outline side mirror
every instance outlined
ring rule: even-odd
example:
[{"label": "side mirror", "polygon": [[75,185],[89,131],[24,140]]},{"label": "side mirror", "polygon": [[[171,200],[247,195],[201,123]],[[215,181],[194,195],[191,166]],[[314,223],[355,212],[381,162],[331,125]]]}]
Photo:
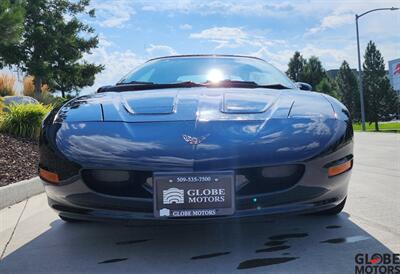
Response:
[{"label": "side mirror", "polygon": [[311,91],[312,91],[312,86],[310,84],[302,82],[296,82],[295,84],[300,90]]}]

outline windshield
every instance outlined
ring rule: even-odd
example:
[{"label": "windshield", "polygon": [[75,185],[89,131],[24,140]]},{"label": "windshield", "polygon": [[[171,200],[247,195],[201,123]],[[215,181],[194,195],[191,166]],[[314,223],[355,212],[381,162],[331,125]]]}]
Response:
[{"label": "windshield", "polygon": [[130,83],[135,82],[144,83],[148,82],[156,84],[171,84],[185,82],[191,82],[200,84],[209,82],[213,83],[217,83],[224,80],[254,82],[259,85],[272,85],[279,84],[291,88],[295,88],[292,82],[281,72],[266,62],[258,59],[238,57],[180,57],[176,58],[157,59],[146,63],[136,69],[121,80],[120,83]]}]

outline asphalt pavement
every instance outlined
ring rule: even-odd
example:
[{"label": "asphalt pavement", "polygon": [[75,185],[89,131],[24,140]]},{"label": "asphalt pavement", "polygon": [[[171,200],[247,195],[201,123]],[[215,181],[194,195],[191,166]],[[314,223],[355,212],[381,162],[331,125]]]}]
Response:
[{"label": "asphalt pavement", "polygon": [[346,206],[343,213],[337,216],[311,216],[261,217],[213,223],[192,223],[168,224],[133,222],[126,224],[102,223],[65,223],[49,208],[44,193],[0,211],[0,273],[186,273],[355,273],[355,257],[358,253],[367,254],[400,253],[400,134],[357,133],[355,137],[355,163]]}]

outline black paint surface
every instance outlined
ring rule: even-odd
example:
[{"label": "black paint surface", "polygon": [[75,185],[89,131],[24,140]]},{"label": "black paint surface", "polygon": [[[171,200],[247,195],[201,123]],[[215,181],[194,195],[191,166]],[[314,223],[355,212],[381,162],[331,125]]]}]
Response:
[{"label": "black paint surface", "polygon": [[275,246],[263,249],[256,250],[256,253],[265,252],[272,252],[282,250],[288,249],[291,247],[287,245],[282,245],[280,246]]},{"label": "black paint surface", "polygon": [[341,226],[337,225],[330,225],[325,227],[327,228],[325,229],[334,229],[341,228]]},{"label": "black paint surface", "polygon": [[355,235],[357,236],[352,236],[341,238],[336,238],[330,239],[323,241],[320,242],[322,243],[338,244],[345,243],[354,243],[365,240],[370,239],[370,237],[362,235]]},{"label": "black paint surface", "polygon": [[264,244],[264,245],[269,246],[275,246],[282,245],[287,241],[269,241]]},{"label": "black paint surface", "polygon": [[116,242],[117,245],[124,245],[133,244],[145,242],[151,240],[149,239],[142,239],[138,240],[132,240],[124,241]]},{"label": "black paint surface", "polygon": [[264,258],[247,260],[240,263],[237,269],[246,269],[258,267],[266,266],[284,263],[297,259],[297,257],[277,257],[275,258]]},{"label": "black paint surface", "polygon": [[117,259],[112,259],[103,261],[98,263],[98,264],[102,264],[113,263],[127,260],[129,258],[115,258]]},{"label": "black paint surface", "polygon": [[290,234],[282,234],[269,237],[270,240],[284,240],[292,238],[303,238],[308,236],[308,234],[306,233],[294,233]]},{"label": "black paint surface", "polygon": [[191,259],[194,260],[199,259],[203,259],[216,257],[230,254],[230,252],[219,252],[217,253],[213,253],[201,255],[192,257]]},{"label": "black paint surface", "polygon": [[346,239],[344,238],[333,238],[335,239],[324,240],[326,241],[321,241],[321,243],[329,243],[334,244],[345,243],[346,241]]}]

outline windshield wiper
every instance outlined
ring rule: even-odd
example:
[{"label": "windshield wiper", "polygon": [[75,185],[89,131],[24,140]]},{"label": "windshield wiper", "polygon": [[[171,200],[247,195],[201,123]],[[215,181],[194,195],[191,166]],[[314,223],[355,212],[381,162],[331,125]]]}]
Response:
[{"label": "windshield wiper", "polygon": [[180,82],[168,84],[166,85],[173,85],[179,87],[197,87],[206,86],[203,84],[197,83],[190,81],[186,81],[184,82]]},{"label": "windshield wiper", "polygon": [[118,83],[114,86],[106,86],[99,89],[98,92],[117,91],[115,92],[129,91],[142,90],[157,89],[180,88],[205,87],[209,88],[220,87],[226,87],[249,88],[259,88],[282,89],[290,89],[290,88],[278,83],[276,84],[263,85],[259,85],[255,82],[251,81],[247,81],[231,80],[227,79],[219,82],[214,83],[209,81],[202,83],[198,83],[190,81],[181,82],[173,83],[161,83],[145,82],[133,81],[125,83]]},{"label": "windshield wiper", "polygon": [[278,89],[294,89],[278,83],[275,84],[261,85],[258,86],[263,88]]},{"label": "windshield wiper", "polygon": [[247,81],[235,80],[226,79],[218,82],[213,82],[209,81],[209,80],[203,83],[204,85],[211,86],[247,86],[256,87],[259,85],[255,82],[251,81]]},{"label": "windshield wiper", "polygon": [[211,87],[216,86],[227,87],[225,86],[233,87],[254,88],[261,88],[280,89],[292,89],[279,83],[270,84],[266,85],[260,85],[253,81],[247,81],[233,80],[227,79],[222,81],[214,83],[209,81],[205,82],[206,85]]},{"label": "windshield wiper", "polygon": [[134,81],[134,82],[116,84],[115,86],[109,86],[103,87],[97,91],[100,92],[104,92],[113,91],[117,92],[128,91],[142,90],[157,89],[180,88],[183,88],[202,87],[207,85],[196,83],[191,81],[172,83],[162,83],[142,82],[138,82]]},{"label": "windshield wiper", "polygon": [[155,84],[153,82],[139,81],[132,81],[128,82],[120,82],[116,84],[117,86],[122,85],[132,85],[130,84],[135,85],[135,84],[142,85],[151,85]]}]

